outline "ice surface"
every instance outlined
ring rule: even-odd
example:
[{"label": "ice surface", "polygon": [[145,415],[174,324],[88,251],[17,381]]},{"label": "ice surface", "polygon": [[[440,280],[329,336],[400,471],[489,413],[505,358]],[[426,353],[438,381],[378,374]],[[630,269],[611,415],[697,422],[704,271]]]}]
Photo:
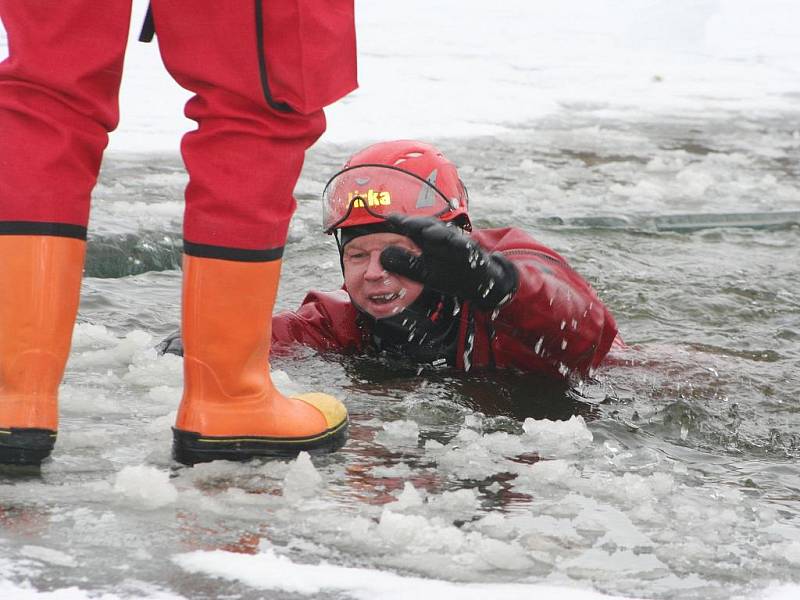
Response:
[{"label": "ice surface", "polygon": [[599,600],[617,598],[579,589],[557,588],[541,585],[511,584],[454,584],[449,582],[401,576],[390,573],[365,569],[349,568],[325,564],[311,565],[295,563],[268,548],[266,552],[251,556],[221,552],[197,552],[178,555],[174,560],[183,568],[191,573],[240,581],[258,589],[271,590],[281,590],[306,595],[325,593],[344,593],[350,597],[368,600],[379,598],[387,600],[415,600],[419,598],[433,598],[466,600],[491,598],[500,600],[536,597],[557,597],[566,600]]},{"label": "ice surface", "polygon": [[[798,91],[798,48],[791,24],[800,20],[797,3],[780,0],[762,2],[756,17],[745,0],[690,2],[653,1],[644,6],[633,1],[534,3],[523,0],[508,0],[494,7],[476,1],[458,4],[458,36],[440,36],[440,23],[453,18],[452,7],[414,0],[410,4],[374,3],[357,4],[360,90],[329,109],[328,141],[488,134],[506,131],[510,125],[558,111],[561,106],[583,106],[596,111],[724,110],[756,106],[774,108],[791,107],[791,98],[785,93]],[[146,1],[136,0],[121,97],[121,127],[111,138],[111,151],[177,151],[179,136],[195,126],[181,115],[189,94],[170,79],[160,63],[156,45],[135,43]],[[408,111],[423,98],[425,110]],[[5,45],[4,35],[0,34],[0,57]]]}]

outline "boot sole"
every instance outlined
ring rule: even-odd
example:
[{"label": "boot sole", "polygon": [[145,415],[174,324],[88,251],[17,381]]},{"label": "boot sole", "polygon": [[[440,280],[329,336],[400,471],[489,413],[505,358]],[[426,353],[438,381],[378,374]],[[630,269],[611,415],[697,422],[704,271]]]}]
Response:
[{"label": "boot sole", "polygon": [[57,432],[51,430],[30,428],[0,428],[0,464],[7,465],[38,465],[51,454],[56,440]]},{"label": "boot sole", "polygon": [[279,438],[252,436],[205,436],[198,433],[185,431],[173,428],[173,456],[176,461],[188,465],[217,460],[244,461],[259,457],[270,458],[293,458],[303,451],[315,454],[331,453],[341,448],[345,443],[348,437],[349,422],[346,420],[337,426],[315,436],[290,438]]}]

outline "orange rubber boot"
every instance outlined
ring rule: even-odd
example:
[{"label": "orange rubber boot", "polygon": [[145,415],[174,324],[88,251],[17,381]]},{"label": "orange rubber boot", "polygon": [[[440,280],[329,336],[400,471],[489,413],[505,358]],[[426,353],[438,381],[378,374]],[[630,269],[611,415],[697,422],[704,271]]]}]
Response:
[{"label": "orange rubber boot", "polygon": [[175,426],[173,452],[175,459],[186,464],[222,459],[245,460],[258,456],[277,457],[295,456],[301,451],[330,452],[340,448],[347,440],[348,416],[345,406],[330,395],[315,393],[286,398],[276,390],[271,380],[268,361],[271,336],[271,318],[280,275],[281,261],[257,262],[241,262],[184,255],[183,268],[184,391]]},{"label": "orange rubber boot", "polygon": [[85,241],[64,237],[33,235],[0,235],[0,464],[20,464],[37,465],[50,454],[54,445],[58,426],[58,410],[57,393],[68,357],[79,300],[81,279],[85,253]]}]

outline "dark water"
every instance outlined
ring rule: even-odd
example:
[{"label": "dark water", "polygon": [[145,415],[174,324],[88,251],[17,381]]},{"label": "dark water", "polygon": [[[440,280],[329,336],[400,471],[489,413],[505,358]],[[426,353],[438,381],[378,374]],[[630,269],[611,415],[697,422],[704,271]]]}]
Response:
[{"label": "dark water", "polygon": [[[181,197],[185,178],[178,157],[108,157],[96,195],[80,322],[62,396],[62,424],[56,456],[37,475],[0,474],[0,577],[18,583],[28,579],[40,590],[70,586],[143,596],[163,589],[192,598],[263,597],[244,584],[188,574],[170,560],[177,554],[199,549],[253,553],[268,543],[299,562],[329,562],[460,581],[522,581],[572,585],[639,597],[721,599],[762,589],[772,582],[800,583],[800,297],[800,229],[791,216],[759,227],[716,227],[691,231],[664,230],[653,217],[684,214],[800,211],[800,116],[609,122],[576,113],[530,124],[503,138],[437,141],[460,167],[471,193],[474,223],[480,227],[516,224],[561,253],[590,281],[616,316],[629,350],[613,355],[592,381],[566,388],[529,375],[422,370],[379,357],[347,358],[299,351],[297,357],[273,357],[277,383],[286,391],[321,390],[345,399],[353,420],[351,442],[339,455],[313,460],[324,483],[314,486],[313,474],[289,463],[225,464],[179,469],[169,459],[170,428],[180,395],[180,361],[158,356],[150,349],[178,324]],[[278,308],[295,308],[308,289],[337,289],[341,278],[333,239],[319,233],[321,187],[354,148],[322,145],[311,152],[297,191],[299,205],[286,253]],[[525,418],[563,422],[537,425]]]}]

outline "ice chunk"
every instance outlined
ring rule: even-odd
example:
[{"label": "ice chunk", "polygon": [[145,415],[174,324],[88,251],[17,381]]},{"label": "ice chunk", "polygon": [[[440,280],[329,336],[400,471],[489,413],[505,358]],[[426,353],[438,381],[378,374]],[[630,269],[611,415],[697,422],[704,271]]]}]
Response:
[{"label": "ice chunk", "polygon": [[483,417],[479,414],[470,413],[465,416],[464,421],[464,427],[470,429],[481,432],[483,428]]},{"label": "ice chunk", "polygon": [[388,422],[383,424],[383,431],[378,433],[375,440],[380,443],[388,446],[397,445],[416,445],[419,437],[419,427],[416,422],[408,420],[402,420],[398,421]]},{"label": "ice chunk", "polygon": [[322,478],[314,466],[308,452],[301,452],[296,459],[291,465],[283,480],[283,495],[288,498],[302,498],[314,495],[322,483]]},{"label": "ice chunk", "polygon": [[564,460],[545,460],[535,463],[530,470],[525,471],[525,479],[532,483],[544,486],[552,484],[562,483],[568,485],[570,480],[578,479],[581,476],[577,469],[568,462]]},{"label": "ice chunk", "polygon": [[653,543],[651,539],[642,533],[626,514],[611,506],[600,504],[594,507],[585,509],[574,521],[574,526],[579,530],[590,530],[600,532],[605,531],[603,537],[597,541],[596,546],[612,545],[621,548],[629,548],[652,547]]},{"label": "ice chunk", "polygon": [[651,578],[659,574],[666,574],[669,570],[654,554],[638,554],[628,550],[609,553],[599,549],[592,548],[574,558],[565,560],[559,563],[559,568],[564,570],[568,575],[581,579],[588,578],[612,581],[622,576],[635,576]]},{"label": "ice chunk", "polygon": [[117,343],[117,339],[104,325],[100,325],[89,323],[77,323],[73,331],[72,348],[73,352],[91,348],[112,346]]},{"label": "ice chunk", "polygon": [[116,476],[113,490],[135,505],[147,509],[154,509],[174,502],[178,495],[177,489],[169,482],[169,473],[146,465],[124,467]]},{"label": "ice chunk", "polygon": [[433,508],[439,511],[450,513],[466,513],[471,514],[478,508],[479,504],[476,492],[472,489],[461,489],[454,491],[447,491],[437,496],[433,496],[429,498],[429,502]]},{"label": "ice chunk", "polygon": [[131,363],[136,352],[150,352],[154,358],[156,353],[153,347],[153,338],[151,334],[140,330],[133,330],[121,339],[114,339],[114,345],[106,344],[105,348],[97,350],[91,350],[81,353],[73,353],[69,362],[72,368],[79,367],[87,368],[101,366],[125,365]]},{"label": "ice chunk", "polygon": [[512,521],[517,529],[522,533],[534,533],[538,535],[559,540],[570,546],[575,545],[583,539],[576,529],[576,523],[567,519],[556,518],[548,515],[540,515],[528,518],[518,517]]},{"label": "ice chunk", "polygon": [[439,518],[428,519],[424,516],[396,513],[391,510],[391,505],[387,505],[382,514],[376,532],[382,542],[392,548],[417,553],[422,553],[428,551],[436,551],[452,553],[460,551],[466,544],[466,535],[457,528],[444,522]]},{"label": "ice chunk", "polygon": [[800,542],[792,542],[787,546],[785,550],[785,554],[786,560],[793,564],[800,566]]},{"label": "ice chunk", "polygon": [[45,562],[53,565],[67,567],[76,567],[78,563],[73,557],[63,552],[53,549],[40,546],[30,545],[25,545],[20,550],[20,554],[24,556]]},{"label": "ice chunk", "polygon": [[561,456],[575,453],[592,443],[593,437],[586,425],[582,416],[573,416],[567,421],[534,420],[528,417],[523,424],[523,429],[529,441],[542,456]]},{"label": "ice chunk", "polygon": [[427,452],[436,453],[441,452],[445,450],[445,445],[435,440],[431,439],[426,439],[424,447]]},{"label": "ice chunk", "polygon": [[505,570],[526,570],[531,568],[534,563],[526,556],[525,552],[518,544],[505,542],[489,538],[484,538],[479,543],[477,547],[478,555],[494,568]]},{"label": "ice chunk", "polygon": [[409,508],[421,506],[423,503],[422,497],[411,482],[407,481],[404,484],[404,488],[398,497],[397,502],[391,504],[390,506],[392,510],[403,510]]},{"label": "ice chunk", "polygon": [[468,428],[462,428],[456,436],[443,449],[437,444],[426,445],[426,450],[431,451],[436,458],[438,466],[441,470],[454,474],[461,478],[481,480],[494,473],[512,471],[516,470],[516,463],[512,463],[507,459],[527,452],[520,436],[512,435],[505,432],[494,432],[487,434],[483,434]]},{"label": "ice chunk", "polygon": [[158,355],[154,349],[148,346],[140,349],[129,357],[128,371],[123,377],[124,382],[143,387],[159,387],[167,385],[178,388],[182,386],[183,368],[182,358],[171,354]]}]

